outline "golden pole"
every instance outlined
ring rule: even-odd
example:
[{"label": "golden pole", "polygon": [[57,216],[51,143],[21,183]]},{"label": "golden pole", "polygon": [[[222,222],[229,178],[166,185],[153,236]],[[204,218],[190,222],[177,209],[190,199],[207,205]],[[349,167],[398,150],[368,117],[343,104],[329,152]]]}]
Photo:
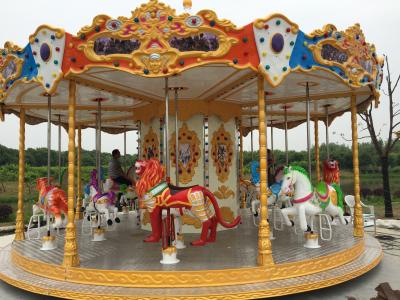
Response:
[{"label": "golden pole", "polygon": [[80,265],[77,247],[76,232],[76,227],[74,223],[74,210],[75,188],[75,126],[76,104],[76,82],[71,80],[70,79],[69,86],[69,125],[68,134],[69,138],[68,149],[68,223],[66,228],[64,253],[63,266],[68,267],[75,267]]},{"label": "golden pole", "polygon": [[260,176],[260,203],[261,209],[259,229],[258,236],[259,236],[258,245],[258,254],[257,261],[258,265],[263,266],[274,265],[271,246],[269,224],[267,220],[268,216],[267,199],[268,195],[267,182],[267,146],[265,106],[264,79],[262,75],[258,75],[257,86],[258,84],[258,106],[259,114],[258,118],[259,124],[259,142]]},{"label": "golden pole", "polygon": [[[241,122],[240,121],[239,126],[240,138],[240,175],[240,179],[243,180],[243,142],[243,130]],[[241,208],[246,208],[246,193],[243,193],[241,197]]]},{"label": "golden pole", "polygon": [[239,128],[240,134],[240,178],[243,178],[243,164],[244,166],[243,157],[243,129],[240,123],[240,130]]},{"label": "golden pole", "polygon": [[351,95],[351,110],[352,132],[352,147],[353,163],[354,185],[355,208],[354,211],[354,229],[353,233],[355,237],[363,237],[364,235],[362,209],[360,201],[360,196],[359,173],[359,164],[358,143],[357,120],[357,112],[356,95]]},{"label": "golden pole", "polygon": [[318,121],[318,117],[315,117],[314,122],[314,127],[315,145],[315,153],[316,171],[316,179],[318,183],[321,179],[320,168],[320,161],[319,144],[319,140]]},{"label": "golden pole", "polygon": [[77,159],[77,200],[75,214],[75,219],[82,219],[83,215],[81,211],[82,203],[82,196],[81,175],[81,126],[79,126],[78,129],[78,138]]},{"label": "golden pole", "polygon": [[18,202],[17,207],[16,221],[15,240],[25,240],[24,229],[24,190],[25,168],[25,110],[21,108],[20,113],[20,121],[19,144],[19,165],[18,188]]}]

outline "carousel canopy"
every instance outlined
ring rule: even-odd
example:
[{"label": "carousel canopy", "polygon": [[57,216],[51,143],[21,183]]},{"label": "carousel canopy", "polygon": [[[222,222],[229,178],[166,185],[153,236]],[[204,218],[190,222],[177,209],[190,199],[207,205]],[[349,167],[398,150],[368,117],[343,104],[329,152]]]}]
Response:
[{"label": "carousel canopy", "polygon": [[151,0],[133,11],[130,17],[119,17],[115,19],[105,15],[96,16],[91,25],[83,27],[75,36],[61,29],[42,24],[29,38],[29,43],[23,48],[7,42],[0,52],[0,93],[1,113],[19,113],[20,108],[25,108],[28,123],[44,122],[47,118],[47,96],[52,95],[52,111],[54,122],[60,118],[63,124],[67,124],[68,94],[69,80],[77,82],[77,124],[87,128],[95,126],[97,103],[101,99],[103,130],[115,133],[136,128],[138,121],[147,122],[154,117],[163,116],[165,107],[165,77],[169,77],[169,88],[178,88],[179,118],[186,119],[197,113],[216,114],[224,120],[234,117],[241,118],[243,127],[257,126],[258,105],[257,96],[257,76],[263,76],[265,80],[265,94],[267,116],[274,126],[283,127],[286,110],[288,127],[294,127],[306,120],[306,86],[308,82],[311,104],[311,117],[326,121],[325,114],[329,114],[331,120],[349,110],[351,95],[355,95],[359,109],[363,109],[374,100],[378,103],[379,95],[378,90],[382,80],[382,59],[376,54],[374,45],[367,43],[359,25],[354,25],[343,31],[330,24],[308,34],[301,31],[297,25],[281,14],[274,14],[239,28],[227,20],[220,20],[213,11],[203,10],[193,15],[186,13],[179,15],[171,8],[155,0]]}]

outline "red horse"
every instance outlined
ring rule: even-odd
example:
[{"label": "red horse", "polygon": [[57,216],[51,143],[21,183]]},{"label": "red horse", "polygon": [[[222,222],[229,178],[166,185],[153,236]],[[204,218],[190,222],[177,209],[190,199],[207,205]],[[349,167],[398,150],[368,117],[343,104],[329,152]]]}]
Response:
[{"label": "red horse", "polygon": [[35,205],[41,209],[46,213],[50,213],[54,215],[55,219],[55,223],[53,225],[54,228],[61,228],[62,222],[61,213],[64,213],[66,223],[67,219],[68,206],[66,193],[61,189],[57,187],[52,185],[48,185],[48,181],[46,177],[42,178],[38,178],[37,181],[36,187],[39,192],[39,200]]},{"label": "red horse", "polygon": [[[136,173],[141,178],[137,181],[136,188],[136,192],[146,208],[149,211],[152,229],[152,234],[143,241],[148,242],[158,242],[161,237],[161,224],[162,218],[161,214],[163,208],[184,208],[190,210],[192,214],[202,222],[202,229],[200,239],[191,243],[194,246],[200,246],[204,245],[208,242],[215,242],[216,238],[217,225],[219,223],[226,228],[232,228],[238,225],[240,221],[240,215],[232,223],[228,223],[223,220],[217,201],[212,193],[205,188],[200,186],[186,187],[177,187],[167,184],[164,180],[164,169],[158,160],[154,159],[143,161],[137,161],[135,165],[136,169]],[[214,210],[210,209],[212,205]]]}]

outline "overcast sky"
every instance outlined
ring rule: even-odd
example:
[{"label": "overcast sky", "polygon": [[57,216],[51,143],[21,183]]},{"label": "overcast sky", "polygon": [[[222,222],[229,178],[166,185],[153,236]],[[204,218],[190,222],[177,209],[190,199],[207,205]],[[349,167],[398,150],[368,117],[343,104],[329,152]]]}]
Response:
[{"label": "overcast sky", "polygon": [[[368,42],[376,44],[378,54],[385,54],[389,56],[393,76],[400,73],[400,56],[398,52],[400,48],[400,1],[391,0],[369,1],[340,0],[332,1],[305,0],[301,1],[295,0],[248,0],[244,1],[222,0],[192,0],[193,4],[192,13],[205,9],[215,10],[219,17],[229,19],[239,26],[247,24],[258,18],[277,12],[283,13],[299,26],[301,30],[307,33],[320,28],[325,24],[330,23],[334,24],[339,30],[343,30],[355,23],[360,23]],[[70,33],[76,34],[82,26],[91,24],[92,18],[99,14],[105,14],[113,17],[124,16],[129,17],[133,9],[145,1],[75,0],[64,1],[46,0],[37,0],[33,1],[8,1],[2,5],[0,38],[0,45],[9,40],[21,46],[25,46],[28,42],[28,38],[40,24],[47,24],[63,28]],[[6,121],[0,124],[1,139],[0,143],[10,148],[18,148],[18,133],[19,121],[15,116],[7,115]],[[349,113],[335,120],[330,129],[330,142],[343,143],[340,132],[351,138],[350,116]],[[26,127],[26,147],[46,147],[46,124]],[[289,131],[289,150],[306,149],[305,124]],[[115,148],[123,149],[123,135],[111,135],[103,133],[102,138],[102,151],[110,151]],[[386,95],[382,94],[380,107],[375,112],[378,124],[386,129],[385,122],[388,118],[388,108]],[[83,131],[83,149],[94,149],[94,130],[88,129]],[[284,149],[284,135],[282,130],[274,130],[274,149]],[[128,153],[133,154],[136,150],[136,134],[131,132],[127,136],[128,143],[127,148]],[[176,9],[178,14],[183,11],[182,0],[166,0],[164,2]],[[52,148],[57,149],[57,130],[53,126],[52,135],[53,141]],[[325,139],[325,129],[321,122],[319,131],[321,144]],[[67,150],[67,133],[62,129],[63,150]],[[244,146],[246,150],[250,150],[250,138],[246,137]],[[255,132],[255,149],[258,149],[258,136]],[[386,87],[385,82],[381,88]]]}]

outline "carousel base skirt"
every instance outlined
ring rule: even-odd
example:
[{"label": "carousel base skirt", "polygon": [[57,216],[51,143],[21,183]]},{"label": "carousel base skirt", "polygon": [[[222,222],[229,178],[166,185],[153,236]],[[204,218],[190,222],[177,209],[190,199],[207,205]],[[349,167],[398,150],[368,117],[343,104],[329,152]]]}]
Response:
[{"label": "carousel base skirt", "polygon": [[[298,293],[334,285],[350,280],[365,273],[377,265],[383,256],[379,241],[368,235],[363,238],[353,238],[351,225],[333,227],[333,237],[331,241],[320,241],[321,248],[311,249],[303,247],[304,241],[303,233],[296,234],[292,228],[274,232],[276,239],[272,241],[274,265],[265,267],[258,267],[256,263],[257,255],[257,229],[253,224],[251,216],[246,214],[240,227],[233,230],[218,232],[217,241],[202,247],[189,247],[177,251],[179,263],[171,265],[160,265],[161,251],[161,244],[144,244],[142,241],[147,232],[136,229],[132,230],[132,221],[129,215],[113,228],[105,233],[107,239],[102,242],[92,242],[90,235],[81,234],[81,222],[77,222],[78,246],[81,265],[75,268],[65,268],[60,265],[63,259],[64,237],[63,230],[57,237],[58,248],[51,251],[40,251],[41,240],[28,240],[14,242],[0,251],[0,279],[19,288],[36,293],[71,299],[166,299],[248,299],[263,298]],[[198,236],[189,234],[184,237],[187,244]]]}]

